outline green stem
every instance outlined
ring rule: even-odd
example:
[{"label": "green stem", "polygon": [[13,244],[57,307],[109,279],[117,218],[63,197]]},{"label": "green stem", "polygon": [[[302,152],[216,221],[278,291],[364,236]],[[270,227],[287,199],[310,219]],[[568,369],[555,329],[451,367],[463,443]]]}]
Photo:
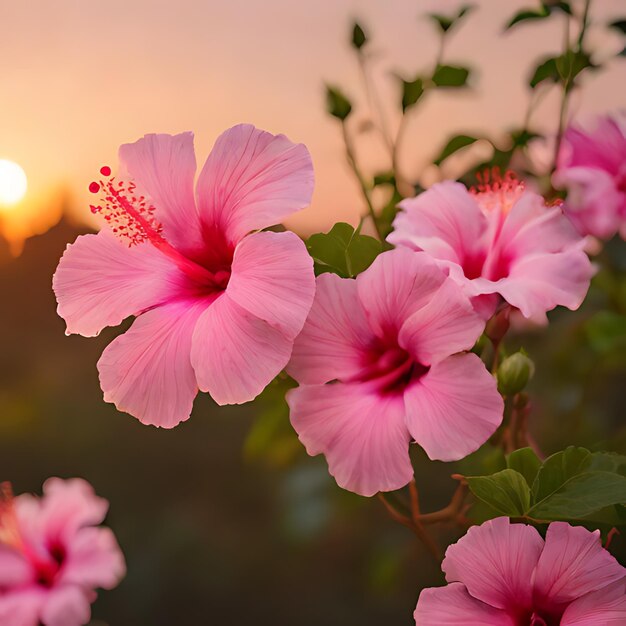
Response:
[{"label": "green stem", "polygon": [[360,184],[361,191],[367,205],[368,211],[379,239],[383,242],[384,238],[379,228],[378,222],[374,207],[372,203],[368,187],[366,181],[357,164],[355,152],[347,127],[345,120],[342,120],[342,130],[347,159],[355,176]]}]

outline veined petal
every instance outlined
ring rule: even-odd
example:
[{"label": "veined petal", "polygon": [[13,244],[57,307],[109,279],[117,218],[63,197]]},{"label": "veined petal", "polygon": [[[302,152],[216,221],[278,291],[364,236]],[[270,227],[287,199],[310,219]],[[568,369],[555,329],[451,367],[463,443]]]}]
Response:
[{"label": "veined petal", "polygon": [[481,360],[475,354],[459,354],[448,358],[432,366],[426,374],[407,388],[404,393],[408,429],[414,439],[426,452],[431,459],[449,461],[461,459],[477,449],[490,437],[502,421],[503,413],[503,400],[498,392],[495,379],[486,369]]},{"label": "veined petal", "polygon": [[[589,259],[581,247],[575,247],[560,253],[536,254],[522,258],[512,265],[509,277],[488,285],[489,281],[484,281],[485,288],[482,293],[498,292],[512,305],[518,308],[526,318],[536,318],[559,305],[574,310],[578,308],[586,296],[594,271]],[[483,279],[477,279],[474,283],[478,285]]]},{"label": "veined petal", "polygon": [[120,163],[136,183],[140,191],[145,192],[152,201],[155,208],[155,216],[162,225],[166,239],[180,250],[196,250],[202,243],[199,221],[194,198],[193,185],[196,169],[196,162],[193,141],[193,133],[186,132],[177,135],[159,134],[148,134],[134,143],[122,145],[119,150]]},{"label": "veined petal", "polygon": [[184,301],[174,302],[147,312],[139,317],[127,332],[117,338],[106,348],[98,362],[98,368],[105,401],[114,403],[118,410],[128,412],[144,423],[166,428],[172,428],[189,417],[198,388],[190,359],[192,333],[197,321],[208,304],[202,300],[192,302]]},{"label": "veined petal", "polygon": [[288,338],[293,340],[301,330],[311,307],[315,292],[315,277],[313,271],[313,262],[302,240],[293,233],[258,232],[246,237],[237,245],[232,266],[232,273],[227,289],[228,296],[253,315],[265,321],[278,330]]},{"label": "veined petal", "polygon": [[8,593],[0,594],[0,624],[8,626],[38,626],[40,622],[40,616],[41,608],[46,599],[47,594],[45,590],[31,586],[28,586],[21,589],[15,589]]},{"label": "veined petal", "polygon": [[435,258],[462,264],[466,256],[470,254],[487,229],[487,221],[478,204],[462,183],[446,181],[434,185],[428,190],[414,198],[404,200],[398,205],[401,209],[394,221],[394,230],[386,239],[394,245],[405,246],[415,250],[423,250]]},{"label": "veined petal", "polygon": [[364,386],[356,384],[332,383],[324,385],[302,386],[288,392],[287,399],[290,409],[290,420],[310,456],[322,453],[326,456],[330,472],[335,478],[339,486],[364,496],[371,496],[380,491],[392,491],[405,485],[412,479],[413,471],[408,452],[410,437],[404,422],[404,405],[400,395],[369,393]]},{"label": "veined petal", "polygon": [[343,279],[334,274],[326,273],[317,277],[315,298],[310,313],[300,334],[295,342],[288,372],[299,382],[305,384],[321,384],[335,379],[348,380],[360,372],[363,366],[363,355],[372,336],[361,304],[358,297],[356,281]]},{"label": "veined petal", "polygon": [[437,588],[426,588],[421,591],[414,615],[416,626],[516,626],[516,621],[503,611],[477,600],[468,593],[464,585],[456,582],[443,587]]},{"label": "veined petal", "polygon": [[573,601],[566,609],[561,620],[561,626],[589,626],[593,625],[604,626],[623,626],[626,622],[626,580],[623,579],[597,591],[585,595]]},{"label": "veined petal", "polygon": [[448,547],[442,566],[447,582],[462,582],[474,598],[499,609],[514,607],[519,609],[532,607],[532,576],[545,542],[534,527],[522,524],[511,524],[508,518],[499,517],[469,529],[466,535],[455,544]]},{"label": "veined petal", "polygon": [[148,242],[132,247],[127,247],[110,232],[104,230],[99,233],[79,236],[74,244],[68,246],[53,277],[53,287],[58,303],[57,313],[67,322],[67,334],[77,333],[86,336],[96,336],[104,327],[117,325],[130,315],[136,315],[148,308],[166,301],[175,295],[184,278],[176,266],[164,255]]},{"label": "veined petal", "polygon": [[380,254],[368,269],[357,277],[358,294],[368,322],[374,333],[381,337],[389,333],[395,334],[401,327],[407,318],[416,311],[425,306],[446,279],[446,275],[427,254],[414,252],[405,248],[400,248]]},{"label": "veined petal", "polygon": [[225,230],[231,242],[235,243],[252,230],[260,229],[277,223],[289,215],[307,206],[312,196],[314,180],[313,169],[310,155],[304,144],[294,144],[283,135],[273,135],[248,124],[241,124],[226,131],[217,140],[200,174],[197,184],[197,201],[202,221],[209,228],[217,226]]},{"label": "veined petal", "polygon": [[208,392],[218,404],[240,404],[254,399],[286,365],[291,353],[293,341],[263,320],[253,315],[230,298],[229,294],[223,294],[200,316],[194,332],[191,350],[191,359],[200,389]]},{"label": "veined petal", "polygon": [[32,574],[30,566],[22,554],[11,547],[4,545],[0,542],[0,588],[20,586],[30,581]]},{"label": "veined petal", "polygon": [[474,310],[469,300],[455,282],[448,277],[426,304],[408,318],[400,329],[399,344],[411,353],[415,360],[424,365],[429,365],[440,361],[458,352],[471,349],[484,329],[485,323]]},{"label": "veined petal", "polygon": [[575,527],[563,522],[553,522],[548,528],[546,536],[545,546],[537,565],[534,582],[535,594],[544,601],[556,605],[572,601],[585,594],[598,590],[626,577],[626,568],[622,567],[609,552],[601,546],[599,531],[591,532],[582,527]]}]

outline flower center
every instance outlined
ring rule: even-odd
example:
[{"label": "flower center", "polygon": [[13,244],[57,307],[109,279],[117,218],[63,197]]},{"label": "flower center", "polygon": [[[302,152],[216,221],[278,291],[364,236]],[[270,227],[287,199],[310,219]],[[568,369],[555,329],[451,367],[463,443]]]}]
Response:
[{"label": "flower center", "polygon": [[495,211],[499,211],[504,216],[508,215],[513,205],[517,202],[524,192],[525,186],[523,182],[518,180],[512,171],[506,171],[503,177],[500,173],[500,170],[496,167],[481,173],[475,174],[479,184],[469,190],[474,195],[476,200],[484,213],[489,214]]},{"label": "flower center", "polygon": [[[147,198],[137,192],[135,183],[118,180],[111,176],[111,167],[104,166],[99,170],[103,178],[90,183],[89,190],[94,194],[101,194],[101,204],[89,206],[93,214],[100,215],[111,230],[119,239],[130,247],[147,242],[154,246],[171,259],[190,280],[190,291],[210,294],[225,290],[230,278],[233,249],[220,240],[215,248],[202,254],[202,258],[193,259],[175,249],[163,236],[163,227],[155,217],[155,208]],[[219,237],[212,237],[214,244]]]},{"label": "flower center", "polygon": [[363,368],[358,378],[360,382],[370,383],[381,393],[402,393],[409,383],[415,381],[428,372],[429,368],[415,361],[411,355],[395,342],[377,342],[370,349],[364,359]]},{"label": "flower center", "polygon": [[32,565],[36,582],[40,585],[47,587],[52,586],[65,561],[66,555],[65,547],[59,542],[50,542],[41,555],[23,540],[15,510],[14,500],[10,483],[6,482],[0,484],[0,543],[5,545],[22,554]]}]

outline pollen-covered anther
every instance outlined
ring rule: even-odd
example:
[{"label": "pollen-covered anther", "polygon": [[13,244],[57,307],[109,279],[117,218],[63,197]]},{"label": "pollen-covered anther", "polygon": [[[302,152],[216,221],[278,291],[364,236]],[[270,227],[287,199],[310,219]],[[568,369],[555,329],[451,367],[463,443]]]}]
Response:
[{"label": "pollen-covered anther", "polygon": [[110,177],[111,169],[107,166],[103,166],[99,172],[108,179],[93,181],[89,186],[89,190],[93,193],[102,193],[101,204],[95,205],[90,205],[91,212],[102,216],[106,223],[113,233],[130,246],[136,245],[148,240],[156,241],[161,240],[162,226],[154,216],[155,208],[145,197],[136,193],[136,186],[134,182],[128,182]]},{"label": "pollen-covered anther", "polygon": [[474,195],[483,210],[487,212],[498,210],[507,215],[512,207],[523,194],[525,186],[523,181],[518,180],[514,172],[507,170],[502,177],[499,168],[495,167],[476,174],[478,184],[470,189],[470,193]]}]

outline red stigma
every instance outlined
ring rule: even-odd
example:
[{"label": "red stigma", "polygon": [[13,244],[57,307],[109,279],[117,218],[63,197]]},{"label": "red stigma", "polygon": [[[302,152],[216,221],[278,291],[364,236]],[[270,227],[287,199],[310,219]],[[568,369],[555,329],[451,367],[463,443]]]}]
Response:
[{"label": "red stigma", "polygon": [[[114,234],[131,246],[149,240],[156,244],[160,245],[163,241],[161,234],[162,228],[154,216],[155,209],[145,197],[137,193],[135,183],[122,181],[117,181],[113,178],[90,183],[89,189],[93,193],[102,192],[101,205],[90,205],[91,213],[101,215]],[[99,172],[107,178],[111,173],[111,168],[107,166],[102,166]]]}]

